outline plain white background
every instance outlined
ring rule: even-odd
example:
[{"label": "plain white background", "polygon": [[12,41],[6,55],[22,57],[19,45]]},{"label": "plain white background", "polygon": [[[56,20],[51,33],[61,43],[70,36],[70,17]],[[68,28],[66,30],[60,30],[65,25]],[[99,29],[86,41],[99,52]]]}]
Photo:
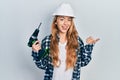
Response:
[{"label": "plain white background", "polygon": [[81,75],[81,80],[119,80],[120,78],[119,76],[120,72],[120,62],[119,64],[120,58],[119,42],[120,40],[120,33],[119,29],[120,25],[120,1],[118,0],[65,0],[0,0],[0,80],[43,80],[44,72],[44,71],[37,68],[32,59],[31,54],[31,49],[27,45],[28,40],[32,33],[38,26],[41,21],[42,23],[38,39],[41,40],[47,35],[50,34],[50,28],[52,20],[53,19],[52,14],[57,7],[62,3],[70,3],[74,10],[76,15],[75,21],[76,27],[79,33],[79,34],[85,43],[85,39],[89,36],[93,36],[95,38],[99,38],[101,39],[95,46],[93,50],[92,57],[92,61],[86,67],[82,68]]}]

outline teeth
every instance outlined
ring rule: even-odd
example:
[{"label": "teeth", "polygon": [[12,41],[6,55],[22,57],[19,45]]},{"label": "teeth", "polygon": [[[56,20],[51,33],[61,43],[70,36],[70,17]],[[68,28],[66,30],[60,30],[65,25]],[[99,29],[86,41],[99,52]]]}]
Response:
[{"label": "teeth", "polygon": [[66,29],[67,29],[67,26],[64,26],[61,28]]}]

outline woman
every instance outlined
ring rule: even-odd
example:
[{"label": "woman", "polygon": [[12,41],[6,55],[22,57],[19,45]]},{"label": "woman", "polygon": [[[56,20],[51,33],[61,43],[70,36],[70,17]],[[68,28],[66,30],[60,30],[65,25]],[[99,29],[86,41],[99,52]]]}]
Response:
[{"label": "woman", "polygon": [[93,45],[100,39],[94,39],[91,37],[90,37],[86,39],[87,45],[84,45],[83,41],[81,39],[78,35],[78,33],[75,27],[74,22],[73,20],[75,16],[71,7],[69,4],[63,4],[53,13],[54,17],[53,22],[51,28],[51,35],[46,36],[42,41],[41,46],[39,41],[36,41],[32,46],[32,55],[36,65],[37,65],[38,68],[46,70],[45,71],[45,73],[44,80],[79,80],[80,78],[80,68],[87,65],[90,61],[91,59],[91,55],[93,47]]}]

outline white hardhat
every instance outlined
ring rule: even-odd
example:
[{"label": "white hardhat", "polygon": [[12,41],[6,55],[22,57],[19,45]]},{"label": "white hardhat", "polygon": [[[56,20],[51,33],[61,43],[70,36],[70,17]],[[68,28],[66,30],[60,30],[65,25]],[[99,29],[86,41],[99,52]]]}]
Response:
[{"label": "white hardhat", "polygon": [[64,3],[60,5],[61,6],[57,8],[57,10],[53,13],[53,17],[54,16],[58,15],[65,16],[75,17],[72,7],[71,8],[70,4]]}]

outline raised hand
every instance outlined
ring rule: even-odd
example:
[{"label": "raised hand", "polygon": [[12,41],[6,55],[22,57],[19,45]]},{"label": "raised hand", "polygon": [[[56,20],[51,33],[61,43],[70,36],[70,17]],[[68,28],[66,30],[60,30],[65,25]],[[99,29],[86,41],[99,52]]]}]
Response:
[{"label": "raised hand", "polygon": [[94,39],[94,38],[90,36],[90,37],[87,38],[86,41],[87,44],[94,44],[101,39],[98,38]]}]

